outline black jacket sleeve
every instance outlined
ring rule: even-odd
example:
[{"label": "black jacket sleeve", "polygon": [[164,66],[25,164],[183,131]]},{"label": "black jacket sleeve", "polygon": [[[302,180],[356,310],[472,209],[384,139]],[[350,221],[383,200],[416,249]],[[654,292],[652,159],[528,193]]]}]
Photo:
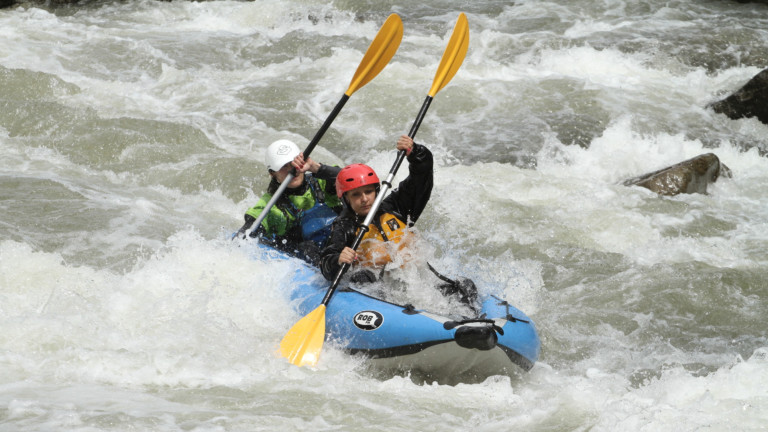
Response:
[{"label": "black jacket sleeve", "polygon": [[396,214],[411,225],[419,218],[430,198],[433,185],[433,156],[429,149],[419,144],[414,144],[413,149],[407,159],[409,163],[409,175],[382,202],[381,210]]},{"label": "black jacket sleeve", "polygon": [[338,174],[341,170],[341,168],[336,166],[321,164],[321,165],[318,171],[315,175],[317,178],[331,181],[335,183],[335,180]]},{"label": "black jacket sleeve", "polygon": [[332,280],[340,270],[341,266],[338,262],[339,256],[342,250],[354,242],[355,228],[355,224],[354,217],[349,210],[345,210],[342,215],[336,218],[332,224],[330,235],[321,251],[320,268],[323,275],[327,280]]},{"label": "black jacket sleeve", "polygon": [[336,166],[325,165],[323,164],[315,175],[315,177],[319,179],[326,180],[325,193],[330,194],[334,196],[336,195],[336,177],[341,170],[342,169]]}]

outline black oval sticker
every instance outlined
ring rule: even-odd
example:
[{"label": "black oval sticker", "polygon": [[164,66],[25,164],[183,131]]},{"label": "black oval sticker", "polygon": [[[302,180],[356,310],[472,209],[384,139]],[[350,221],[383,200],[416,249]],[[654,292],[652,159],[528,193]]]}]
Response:
[{"label": "black oval sticker", "polygon": [[383,315],[376,311],[372,311],[362,311],[358,313],[354,317],[354,325],[362,330],[368,331],[375,330],[381,326],[383,322]]}]

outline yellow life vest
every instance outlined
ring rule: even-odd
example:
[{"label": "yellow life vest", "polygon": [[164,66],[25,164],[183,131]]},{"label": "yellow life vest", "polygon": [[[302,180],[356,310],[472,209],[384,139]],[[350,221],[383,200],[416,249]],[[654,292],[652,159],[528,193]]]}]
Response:
[{"label": "yellow life vest", "polygon": [[361,265],[380,268],[393,261],[393,255],[406,246],[411,235],[412,235],[404,222],[394,215],[390,213],[384,213],[379,218],[379,224],[373,223],[369,225],[369,229],[363,237],[357,251]]}]

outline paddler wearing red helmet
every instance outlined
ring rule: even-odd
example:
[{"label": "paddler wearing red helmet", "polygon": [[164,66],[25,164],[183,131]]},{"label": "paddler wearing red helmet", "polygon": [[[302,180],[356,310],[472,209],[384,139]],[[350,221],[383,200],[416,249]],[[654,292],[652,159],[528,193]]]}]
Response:
[{"label": "paddler wearing red helmet", "polygon": [[[373,169],[363,164],[354,164],[344,167],[336,176],[336,191],[344,207],[341,213],[333,222],[330,237],[321,252],[320,268],[326,279],[333,280],[343,263],[353,264],[349,275],[353,281],[371,281],[376,277],[369,269],[382,269],[395,258],[394,254],[408,243],[409,236],[413,235],[409,230],[420,216],[430,197],[433,185],[433,156],[429,149],[422,145],[414,143],[412,139],[404,134],[398,139],[396,146],[398,151],[402,150],[406,152],[409,170],[408,176],[381,203],[371,225],[356,252],[351,246],[380,189],[380,181]],[[360,272],[361,268],[368,270]]]}]

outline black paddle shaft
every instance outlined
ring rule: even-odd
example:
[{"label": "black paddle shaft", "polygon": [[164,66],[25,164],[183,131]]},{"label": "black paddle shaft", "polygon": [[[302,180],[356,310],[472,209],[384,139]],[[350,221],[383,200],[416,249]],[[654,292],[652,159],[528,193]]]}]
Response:
[{"label": "black paddle shaft", "polygon": [[314,149],[346,103],[350,97],[346,94],[344,94],[336,105],[314,137],[303,152],[305,160],[309,158],[309,156]]},{"label": "black paddle shaft", "polygon": [[[393,179],[400,167],[406,155],[404,150],[398,151],[397,157],[384,182],[382,182],[382,188],[376,198],[370,210],[362,224],[358,233],[351,247],[354,251],[357,249],[368,230],[371,223],[383,199],[391,185]],[[332,284],[327,291],[321,303],[326,306],[337,289],[342,277],[346,273],[350,266],[348,263],[343,263],[340,269],[337,273]],[[434,97],[428,95],[425,100],[408,135],[412,140],[417,132]]]}]

